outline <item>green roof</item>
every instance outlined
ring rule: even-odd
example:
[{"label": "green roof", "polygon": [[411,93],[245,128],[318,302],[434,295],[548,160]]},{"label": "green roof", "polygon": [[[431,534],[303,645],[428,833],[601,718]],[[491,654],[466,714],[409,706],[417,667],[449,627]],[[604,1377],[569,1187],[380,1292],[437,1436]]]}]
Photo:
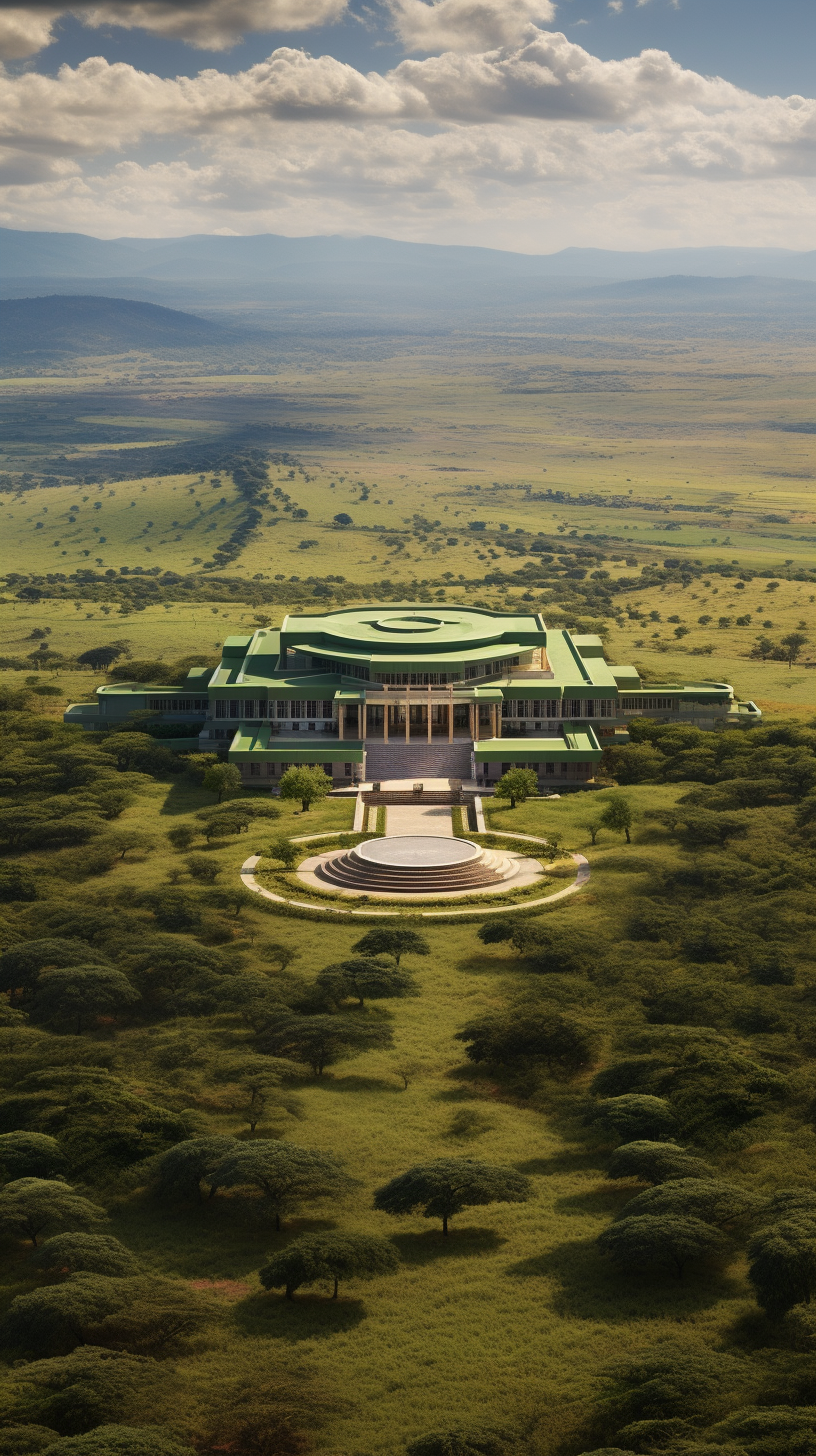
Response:
[{"label": "green roof", "polygon": [[584,730],[569,732],[557,737],[525,737],[482,740],[475,743],[475,755],[477,762],[515,761],[534,761],[569,762],[600,761],[602,750],[592,728]]},{"label": "green roof", "polygon": [[342,762],[363,763],[363,743],[355,740],[338,741],[335,737],[328,742],[321,742],[316,735],[303,735],[303,742],[287,738],[283,741],[279,736],[271,734],[269,725],[263,725],[257,728],[240,727],[237,731],[229,751],[229,760],[238,762],[255,761],[298,763],[310,765],[326,762]]}]

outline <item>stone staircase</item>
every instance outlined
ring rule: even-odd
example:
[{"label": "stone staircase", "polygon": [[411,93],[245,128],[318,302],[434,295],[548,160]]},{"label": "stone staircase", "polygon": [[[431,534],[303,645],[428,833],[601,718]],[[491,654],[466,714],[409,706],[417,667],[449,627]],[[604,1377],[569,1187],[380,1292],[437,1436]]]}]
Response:
[{"label": "stone staircase", "polygon": [[366,742],[366,777],[369,782],[387,780],[433,778],[437,779],[454,778],[468,781],[471,776],[471,740],[467,739],[442,744],[417,741]]},{"label": "stone staircase", "polygon": [[477,860],[455,865],[390,866],[368,862],[351,850],[337,853],[326,858],[315,870],[316,876],[334,888],[388,896],[404,894],[432,897],[452,893],[500,886],[518,874],[518,861],[498,851],[485,850]]}]

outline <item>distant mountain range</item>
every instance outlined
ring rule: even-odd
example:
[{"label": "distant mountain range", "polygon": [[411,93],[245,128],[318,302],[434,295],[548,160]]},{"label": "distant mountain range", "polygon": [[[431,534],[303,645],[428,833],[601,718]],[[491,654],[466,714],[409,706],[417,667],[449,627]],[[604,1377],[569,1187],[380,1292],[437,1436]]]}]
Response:
[{"label": "distant mountain range", "polygon": [[713,278],[747,275],[816,281],[816,251],[800,252],[779,248],[724,247],[676,248],[640,252],[571,247],[552,254],[527,254],[476,247],[405,242],[377,237],[308,236],[297,239],[269,233],[244,237],[205,235],[158,239],[127,238],[104,240],[77,233],[57,233],[0,229],[0,255],[5,279],[58,278],[200,281],[273,282],[290,287],[314,281],[326,286],[419,284],[426,288],[453,283],[459,286],[516,280],[625,280],[674,274]]}]

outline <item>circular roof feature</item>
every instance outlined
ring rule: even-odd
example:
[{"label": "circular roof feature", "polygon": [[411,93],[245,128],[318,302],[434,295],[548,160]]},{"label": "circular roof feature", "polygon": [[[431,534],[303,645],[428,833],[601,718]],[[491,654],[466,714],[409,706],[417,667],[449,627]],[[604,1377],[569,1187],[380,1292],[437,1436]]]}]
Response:
[{"label": "circular roof feature", "polygon": [[382,617],[366,624],[378,631],[400,633],[419,633],[426,634],[439,629],[446,625],[453,626],[458,624],[452,621],[446,623],[443,618],[416,614],[407,614]]},{"label": "circular roof feature", "polygon": [[465,864],[479,859],[483,852],[481,847],[473,842],[445,836],[404,835],[379,838],[361,843],[354,852],[357,857],[375,865],[403,868],[444,867]]}]

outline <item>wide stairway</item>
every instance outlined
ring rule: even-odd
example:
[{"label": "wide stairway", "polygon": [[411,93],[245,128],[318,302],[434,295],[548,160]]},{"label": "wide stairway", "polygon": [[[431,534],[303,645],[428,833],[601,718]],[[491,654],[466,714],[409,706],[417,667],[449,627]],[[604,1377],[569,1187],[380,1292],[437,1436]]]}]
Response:
[{"label": "wide stairway", "polygon": [[[366,894],[435,896],[503,886],[518,873],[518,861],[511,856],[485,849],[468,841],[405,837],[368,841],[353,849],[326,856],[314,871],[317,877],[334,888]],[[442,844],[449,846],[447,852],[441,848]],[[409,840],[414,852],[409,853]]]},{"label": "wide stairway", "polygon": [[469,780],[471,776],[471,741],[467,739],[446,743],[428,743],[421,740],[380,742],[366,741],[366,775],[369,782],[391,780],[432,778]]}]

